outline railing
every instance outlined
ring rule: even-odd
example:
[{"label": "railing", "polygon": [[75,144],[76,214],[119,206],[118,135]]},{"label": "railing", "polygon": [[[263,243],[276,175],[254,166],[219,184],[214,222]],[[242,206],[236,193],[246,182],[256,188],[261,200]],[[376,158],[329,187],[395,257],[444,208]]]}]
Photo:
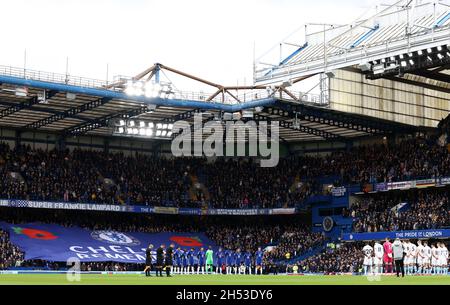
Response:
[{"label": "railing", "polygon": [[[188,100],[227,104],[236,104],[256,100],[274,97],[294,101],[293,97],[283,92],[279,92],[273,93],[268,87],[268,90],[261,89],[257,90],[231,90],[229,91],[233,96],[225,92],[224,94],[221,93],[208,102],[209,97],[213,95],[213,92],[204,92],[184,91],[178,90],[174,91],[169,94],[162,93],[160,97],[182,100]],[[8,66],[0,66],[0,75],[20,78],[24,79],[77,86],[87,88],[105,88],[109,85],[108,81],[56,73],[41,71],[27,69]],[[297,92],[290,91],[297,100],[315,105],[322,106],[320,95],[316,94]],[[104,90],[122,91],[124,89],[112,87]]]},{"label": "railing", "polygon": [[27,79],[48,82],[64,84],[92,88],[99,88],[103,87],[107,85],[106,81],[75,76],[63,74],[41,71],[27,69],[8,66],[0,66],[0,75],[9,76]]}]

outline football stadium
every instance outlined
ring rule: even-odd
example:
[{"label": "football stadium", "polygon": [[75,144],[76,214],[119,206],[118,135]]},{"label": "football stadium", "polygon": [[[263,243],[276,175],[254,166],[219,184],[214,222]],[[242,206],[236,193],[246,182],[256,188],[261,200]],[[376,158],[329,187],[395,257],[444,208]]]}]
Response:
[{"label": "football stadium", "polygon": [[[113,52],[140,48],[142,42],[119,37],[115,41],[101,37],[90,12],[78,17],[80,36],[71,38],[69,48],[75,48],[84,64],[74,64],[67,57],[64,72],[52,71],[61,42],[54,31],[34,38],[0,22],[25,48],[22,66],[3,53],[15,43],[4,37],[0,65],[0,285],[422,285],[449,285],[450,197],[450,0],[391,0],[384,4],[372,1],[363,14],[332,20],[337,3],[316,1],[324,14],[273,25],[292,32],[291,23],[300,27],[285,38],[265,39],[261,46],[252,48],[253,60],[245,63],[252,75],[244,81],[229,82],[228,73],[239,70],[240,60],[233,66],[209,66],[207,57],[196,71],[182,52],[201,53],[205,47],[213,61],[221,61],[220,45],[236,49],[248,58],[231,37],[197,37],[194,32],[183,38],[183,23],[166,17],[180,32],[179,38],[164,33],[164,25],[142,29],[120,23],[103,29],[110,35],[126,27],[144,40],[151,40],[152,31],[159,32],[158,49],[181,38],[184,43],[162,60],[141,57],[129,58],[131,68],[106,69],[105,79],[90,78],[90,66],[95,64],[87,54],[96,48],[95,39]],[[33,42],[49,47],[39,65],[33,66]],[[139,14],[132,1],[123,1],[123,14]],[[62,31],[71,24],[70,12],[60,11],[68,24],[48,23]],[[295,10],[287,0],[277,4],[284,11]],[[220,17],[209,11],[200,12],[209,20]],[[224,80],[210,78],[209,73],[223,73]],[[199,8],[193,0],[191,10],[185,11],[185,17]],[[157,1],[136,1],[152,7]],[[268,33],[253,34],[257,37],[274,37]],[[34,27],[32,20],[25,20],[26,27]],[[209,46],[196,44],[197,38]],[[255,16],[268,22],[268,16]]]}]

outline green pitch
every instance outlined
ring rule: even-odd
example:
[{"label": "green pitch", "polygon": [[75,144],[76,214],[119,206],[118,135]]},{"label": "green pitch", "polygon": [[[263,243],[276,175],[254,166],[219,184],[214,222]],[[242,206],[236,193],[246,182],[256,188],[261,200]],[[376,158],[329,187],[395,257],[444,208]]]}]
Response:
[{"label": "green pitch", "polygon": [[275,276],[262,276],[248,275],[244,276],[224,275],[176,275],[170,278],[164,277],[162,278],[153,276],[148,278],[142,275],[81,275],[81,282],[69,282],[64,274],[45,274],[27,275],[23,274],[21,275],[0,275],[0,285],[109,285],[396,285],[400,284],[413,285],[450,285],[450,276],[414,276],[403,278],[398,278],[390,276],[381,277],[379,281],[369,281],[365,276],[289,276],[285,275]]}]

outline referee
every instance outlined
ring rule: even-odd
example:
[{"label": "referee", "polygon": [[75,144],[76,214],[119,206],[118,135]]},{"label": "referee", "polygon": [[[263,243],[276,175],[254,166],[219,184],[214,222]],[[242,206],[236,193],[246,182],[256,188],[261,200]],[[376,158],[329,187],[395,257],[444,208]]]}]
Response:
[{"label": "referee", "polygon": [[404,250],[403,245],[400,240],[400,239],[397,238],[392,245],[393,255],[395,262],[397,278],[399,276],[400,270],[403,278],[405,276],[404,265]]},{"label": "referee", "polygon": [[174,243],[173,245],[172,243],[166,251],[165,260],[165,265],[167,277],[171,277],[171,271],[173,264],[173,259]]},{"label": "referee", "polygon": [[151,276],[152,258],[152,250],[154,247],[151,243],[146,250],[146,266],[144,270],[145,274],[146,277]]},{"label": "referee", "polygon": [[164,264],[164,251],[165,245],[163,244],[157,249],[156,254],[156,276],[163,276],[162,273],[163,268]]}]

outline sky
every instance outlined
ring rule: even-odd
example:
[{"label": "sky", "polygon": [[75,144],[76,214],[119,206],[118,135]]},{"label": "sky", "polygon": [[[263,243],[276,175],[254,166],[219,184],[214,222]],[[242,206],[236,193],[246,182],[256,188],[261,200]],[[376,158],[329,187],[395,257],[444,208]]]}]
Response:
[{"label": "sky", "polygon": [[110,80],[115,75],[134,76],[157,62],[224,85],[249,84],[253,82],[253,61],[255,52],[257,57],[272,47],[294,30],[309,22],[342,24],[351,22],[378,2],[366,0],[160,0],[2,0],[0,26],[2,33],[0,52],[0,65],[23,67],[26,48],[26,67],[31,69],[62,73],[66,72],[66,58],[69,58],[69,74],[102,80],[106,79],[108,65]]}]

